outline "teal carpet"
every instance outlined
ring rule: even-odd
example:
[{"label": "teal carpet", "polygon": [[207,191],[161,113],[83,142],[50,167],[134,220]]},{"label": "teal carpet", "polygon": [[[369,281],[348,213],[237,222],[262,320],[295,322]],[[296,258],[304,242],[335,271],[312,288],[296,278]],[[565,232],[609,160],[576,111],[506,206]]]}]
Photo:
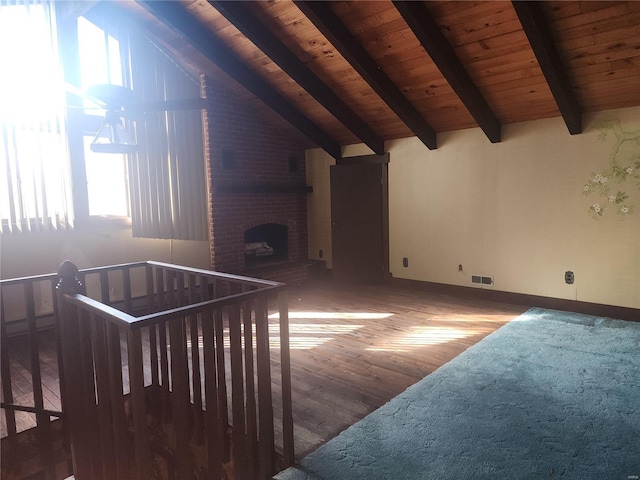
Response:
[{"label": "teal carpet", "polygon": [[276,476],[277,480],[432,479],[617,479],[624,480],[640,478],[640,323],[629,322],[534,308],[507,324],[324,445],[301,461],[298,469],[290,469]]}]

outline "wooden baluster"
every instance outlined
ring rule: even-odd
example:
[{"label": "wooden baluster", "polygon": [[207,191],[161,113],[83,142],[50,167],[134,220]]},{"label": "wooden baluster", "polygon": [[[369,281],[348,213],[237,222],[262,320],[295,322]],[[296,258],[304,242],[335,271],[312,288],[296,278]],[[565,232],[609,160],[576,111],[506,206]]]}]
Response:
[{"label": "wooden baluster", "polygon": [[184,272],[178,272],[175,274],[176,278],[176,298],[177,302],[176,306],[185,306],[185,281]]},{"label": "wooden baluster", "polygon": [[161,389],[163,416],[164,422],[169,422],[171,419],[170,377],[168,348],[166,324],[164,323],[157,324],[158,332],[158,341],[160,349],[160,363],[162,384]]},{"label": "wooden baluster", "polygon": [[244,302],[243,309],[244,344],[245,366],[246,392],[246,419],[247,441],[248,469],[247,474],[249,478],[256,478],[258,469],[257,430],[257,419],[255,389],[255,375],[254,366],[253,343],[252,302],[248,300]]},{"label": "wooden baluster", "polygon": [[[3,402],[10,404],[14,403],[11,376],[7,336],[3,297],[3,289],[0,285],[0,373],[2,385],[2,396]],[[5,415],[8,438],[8,441],[3,439],[4,444],[3,447],[7,449],[4,453],[9,453],[14,451],[18,446],[15,437],[17,431],[16,427],[15,412],[10,409],[2,409]]]},{"label": "wooden baluster", "polygon": [[258,385],[259,434],[259,478],[269,478],[275,471],[274,459],[274,432],[273,409],[271,385],[271,371],[269,343],[269,331],[267,313],[267,302],[266,297],[259,297],[256,302],[256,334]]},{"label": "wooden baluster", "polygon": [[[174,388],[174,378],[171,372],[174,358],[179,352],[174,353],[171,349],[165,347],[164,351],[167,358],[167,367],[166,371],[167,383],[167,388],[165,391],[166,397],[168,418],[173,422],[176,422],[172,415],[175,411],[174,404],[174,396],[169,392],[172,392]],[[165,293],[167,308],[169,309],[177,307],[177,300],[175,288],[176,280],[176,275],[174,271],[167,269],[165,272],[165,282],[166,289]],[[167,323],[163,323],[159,325],[161,332],[161,340],[163,333],[166,339],[167,326],[168,327]],[[169,335],[171,335],[171,330],[169,325]],[[169,344],[165,340],[165,345]]]},{"label": "wooden baluster", "polygon": [[165,296],[166,289],[164,277],[164,270],[160,268],[156,268],[156,277],[157,297],[158,302],[155,310],[159,311],[163,310],[167,307],[166,302],[166,294]]},{"label": "wooden baluster", "polygon": [[[166,332],[166,327],[165,323],[157,324],[158,332],[158,340],[160,351],[160,376],[162,383],[161,391],[163,418],[165,422],[169,421],[171,417],[171,409],[169,393],[169,369],[167,343]],[[156,271],[156,280],[158,300],[158,309],[162,310],[166,308],[165,299],[165,293],[164,272],[159,267]]]},{"label": "wooden baluster", "polygon": [[84,424],[84,428],[93,433],[88,437],[89,447],[92,453],[91,465],[93,474],[93,478],[99,478],[102,463],[101,458],[102,449],[100,443],[100,437],[98,433],[100,429],[100,425],[98,420],[96,400],[96,387],[94,373],[94,360],[92,348],[90,314],[78,307],[77,317],[79,320],[79,330],[80,342],[76,347],[80,352],[80,363],[82,374],[82,399],[85,403],[84,408],[87,416]]},{"label": "wooden baluster", "polygon": [[150,407],[156,420],[162,417],[162,403],[159,376],[158,342],[157,337],[157,325],[152,325],[148,327],[149,347],[150,357],[151,379],[150,395],[152,396],[152,400],[150,403]]},{"label": "wooden baluster", "polygon": [[96,382],[97,404],[97,416],[99,424],[99,429],[98,433],[100,441],[101,457],[101,470],[102,478],[106,480],[117,477],[115,448],[115,441],[113,435],[113,428],[114,424],[111,391],[110,392],[109,364],[107,350],[107,344],[105,328],[107,322],[103,319],[90,314],[92,350],[93,348]]},{"label": "wooden baluster", "polygon": [[122,271],[124,310],[126,313],[133,314],[132,302],[131,281],[131,273],[129,267],[124,267]]},{"label": "wooden baluster", "polygon": [[[56,282],[50,280],[52,299],[54,322],[55,342],[57,350],[57,363],[60,399],[61,410],[64,410],[66,402],[65,386],[65,377],[62,354],[61,331],[58,304],[58,297],[56,289]],[[73,465],[71,455],[71,443],[70,434],[67,421],[62,419],[63,448],[67,456],[67,467],[66,474],[71,475],[73,469]]]},{"label": "wooden baluster", "polygon": [[[156,311],[155,304],[154,280],[153,271],[153,267],[150,265],[145,265],[146,291],[146,299],[147,297],[146,313],[149,314]],[[160,288],[158,285],[158,290]]]},{"label": "wooden baluster", "polygon": [[294,435],[292,405],[291,378],[290,349],[290,341],[287,292],[282,290],[278,296],[279,312],[280,340],[281,370],[282,394],[283,449],[284,457],[284,462],[286,467],[293,465],[294,461]]},{"label": "wooden baluster", "polygon": [[132,474],[131,458],[130,451],[128,447],[127,428],[127,419],[125,409],[125,401],[123,385],[122,364],[122,351],[120,330],[118,326],[109,322],[106,326],[106,343],[109,372],[109,390],[111,398],[113,425],[113,433],[115,445],[115,451],[117,474],[116,478],[130,478]]},{"label": "wooden baluster", "polygon": [[127,345],[129,368],[129,379],[133,425],[134,450],[135,456],[135,477],[140,480],[148,478],[149,474],[150,455],[146,422],[146,405],[144,387],[143,354],[142,350],[141,333],[139,329],[132,329],[130,328],[127,333]]},{"label": "wooden baluster", "polygon": [[90,432],[86,427],[87,414],[82,396],[84,392],[81,357],[77,347],[81,341],[77,310],[73,305],[64,300],[64,295],[68,294],[72,295],[82,291],[82,287],[77,278],[78,271],[74,264],[67,261],[62,264],[58,271],[60,280],[57,286],[59,321],[60,319],[62,352],[65,375],[65,391],[66,401],[63,412],[70,431],[74,478],[78,480],[92,480],[90,437],[95,432]]},{"label": "wooden baluster", "polygon": [[221,296],[220,292],[221,290],[221,282],[217,279],[214,278],[212,282],[212,291],[213,295],[212,298],[215,299],[220,297]]},{"label": "wooden baluster", "polygon": [[217,389],[218,397],[217,401],[219,417],[224,434],[223,440],[224,462],[229,461],[229,455],[230,451],[229,440],[227,433],[229,426],[226,375],[226,364],[224,346],[224,328],[222,311],[219,309],[214,312],[214,327],[216,355],[217,379]]},{"label": "wooden baluster", "polygon": [[[2,388],[3,402],[10,404],[14,403],[13,396],[7,337],[5,318],[3,296],[3,290],[0,285],[0,372],[2,383]],[[8,409],[3,409],[5,413],[6,423],[8,436],[11,437],[16,434],[17,430],[16,431],[15,411]]]},{"label": "wooden baluster", "polygon": [[[187,408],[185,409],[187,413],[187,421],[186,423],[188,435],[184,439],[184,443],[190,438],[193,431],[193,424],[194,422],[191,408],[190,407],[190,385],[189,378],[188,353],[186,340],[187,336],[187,317],[183,317],[178,321],[177,319],[171,322],[170,325],[174,322],[178,322],[181,330],[181,335],[182,341],[179,343],[178,348],[179,355],[185,360],[186,382],[186,390]],[[183,306],[186,304],[185,295],[185,279],[184,272],[180,271],[175,274],[176,278],[176,306]],[[172,345],[172,356],[175,351]]]},{"label": "wooden baluster", "polygon": [[248,463],[246,442],[244,400],[244,380],[242,354],[242,339],[240,310],[238,305],[233,305],[228,308],[231,370],[232,402],[232,417],[233,421],[232,434],[233,444],[232,453],[232,457],[236,475],[239,480],[250,478],[247,473],[247,467]]},{"label": "wooden baluster", "polygon": [[171,400],[173,417],[172,422],[175,433],[176,444],[175,449],[176,456],[175,461],[177,468],[177,477],[181,479],[192,478],[193,472],[190,463],[189,424],[189,412],[190,406],[187,358],[185,349],[186,339],[184,335],[184,321],[181,317],[169,320],[169,327],[171,351],[171,367],[172,385]]},{"label": "wooden baluster", "polygon": [[168,308],[173,308],[178,306],[176,287],[176,273],[171,270],[166,270],[166,295],[168,304]]},{"label": "wooden baluster", "polygon": [[198,290],[200,298],[200,301],[205,301],[211,299],[211,296],[209,290],[209,281],[208,277],[204,276],[199,276],[199,288]]},{"label": "wooden baluster", "polygon": [[[35,308],[33,283],[30,281],[25,283],[24,288],[24,300],[26,308],[27,324],[27,329],[29,344],[30,362],[34,402],[34,407],[40,410],[44,409],[44,405],[40,364],[38,338]],[[37,425],[39,426],[45,423],[49,424],[49,419],[46,415],[40,414],[36,415]]]},{"label": "wooden baluster", "polygon": [[225,432],[223,426],[219,420],[216,363],[216,356],[214,342],[214,320],[212,310],[208,310],[202,313],[202,330],[204,365],[205,391],[206,413],[205,417],[206,423],[206,430],[205,428],[207,447],[208,473],[208,478],[215,479],[222,478],[222,466],[224,461],[223,450]]},{"label": "wooden baluster", "polygon": [[[202,390],[200,360],[198,315],[191,315],[190,320],[191,360],[192,385],[194,412],[194,440],[199,444],[203,441],[203,421],[202,398]],[[203,298],[198,298],[198,289],[195,275],[189,275],[189,303],[193,304],[203,300]]]},{"label": "wooden baluster", "polygon": [[110,300],[110,295],[109,280],[108,271],[102,270],[99,275],[100,280],[101,302],[108,305],[111,305]]},{"label": "wooden baluster", "polygon": [[[153,415],[154,420],[161,418],[162,408],[162,403],[160,387],[159,374],[158,348],[157,339],[157,325],[152,325],[148,327],[151,375],[151,387],[150,392],[151,398],[149,405]],[[153,268],[150,264],[145,266],[146,284],[146,296],[147,300],[146,313],[148,314],[157,310],[154,307],[155,302]]]}]

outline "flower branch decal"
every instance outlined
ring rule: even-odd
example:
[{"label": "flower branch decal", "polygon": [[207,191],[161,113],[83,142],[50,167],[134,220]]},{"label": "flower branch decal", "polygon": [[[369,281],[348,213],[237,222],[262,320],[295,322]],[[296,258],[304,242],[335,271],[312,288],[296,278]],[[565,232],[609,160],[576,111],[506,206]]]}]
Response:
[{"label": "flower branch decal", "polygon": [[636,196],[640,189],[640,130],[628,132],[622,129],[619,121],[612,121],[600,128],[600,140],[605,141],[611,133],[615,138],[615,143],[609,161],[609,168],[598,173],[592,173],[591,177],[583,187],[583,194],[587,196],[596,196],[595,200],[588,208],[588,212],[594,219],[599,219],[608,211],[614,211],[618,214],[625,216],[633,212],[635,205],[629,195]]}]

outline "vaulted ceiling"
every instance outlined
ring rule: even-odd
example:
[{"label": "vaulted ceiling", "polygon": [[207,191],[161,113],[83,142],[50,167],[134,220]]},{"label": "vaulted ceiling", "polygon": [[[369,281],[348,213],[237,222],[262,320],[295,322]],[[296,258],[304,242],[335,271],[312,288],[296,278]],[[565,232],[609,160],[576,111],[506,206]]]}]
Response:
[{"label": "vaulted ceiling", "polygon": [[437,148],[437,133],[480,126],[489,142],[501,142],[501,128],[506,124],[551,117],[563,117],[568,134],[581,134],[583,113],[640,105],[640,2],[580,1],[511,2],[503,1],[331,1],[230,1],[181,0],[177,2],[147,0],[133,1],[118,0],[99,7],[118,11],[135,21],[188,68],[211,76],[254,105],[260,115],[281,117],[307,137],[310,143],[321,147],[334,156],[340,156],[340,145],[364,142],[376,153],[384,152],[384,141],[416,135],[429,149]]}]

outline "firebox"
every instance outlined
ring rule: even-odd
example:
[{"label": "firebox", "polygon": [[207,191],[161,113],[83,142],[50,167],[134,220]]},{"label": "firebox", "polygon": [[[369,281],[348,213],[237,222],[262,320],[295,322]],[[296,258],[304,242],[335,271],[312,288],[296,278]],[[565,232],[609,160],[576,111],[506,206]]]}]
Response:
[{"label": "firebox", "polygon": [[272,223],[266,223],[249,229],[244,232],[244,248],[245,268],[250,268],[275,263],[288,261],[288,227],[284,225]]}]

